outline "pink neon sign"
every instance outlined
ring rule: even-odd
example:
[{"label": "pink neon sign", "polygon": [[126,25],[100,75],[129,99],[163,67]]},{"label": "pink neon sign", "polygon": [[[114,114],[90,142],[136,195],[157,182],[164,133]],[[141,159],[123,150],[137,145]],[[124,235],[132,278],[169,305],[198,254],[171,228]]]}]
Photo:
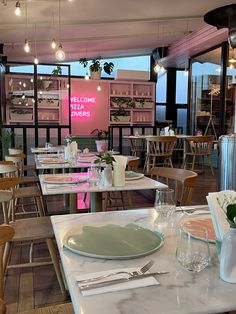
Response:
[{"label": "pink neon sign", "polygon": [[72,98],[71,96],[71,117],[74,118],[79,119],[83,119],[83,120],[91,117],[91,106],[94,106],[96,103],[96,97],[86,97],[88,96],[81,97],[77,96],[73,96]]}]

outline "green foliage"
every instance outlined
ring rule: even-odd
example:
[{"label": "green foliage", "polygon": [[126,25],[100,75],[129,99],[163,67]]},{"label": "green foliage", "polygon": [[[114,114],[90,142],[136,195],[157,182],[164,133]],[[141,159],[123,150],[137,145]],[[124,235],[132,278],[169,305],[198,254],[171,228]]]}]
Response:
[{"label": "green foliage", "polygon": [[62,75],[62,70],[61,66],[57,66],[52,72],[52,76],[55,76]]},{"label": "green foliage", "polygon": [[101,163],[103,162],[107,164],[111,164],[112,165],[115,160],[113,156],[107,151],[104,151],[103,155],[95,160],[94,163],[96,164]]},{"label": "green foliage", "polygon": [[[96,72],[99,71],[100,66],[109,76],[111,74],[114,68],[114,64],[111,62],[106,62],[102,65],[101,61],[101,57],[97,57],[97,58],[92,59],[92,63],[91,63],[90,67],[89,67],[92,72]],[[84,68],[86,68],[88,64],[88,59],[86,58],[80,58],[79,61],[79,63],[83,65]]]},{"label": "green foliage", "polygon": [[98,140],[104,139],[108,139],[108,132],[107,130],[97,129],[99,128],[95,129],[89,134],[93,134],[95,133],[97,134]]},{"label": "green foliage", "polygon": [[236,228],[236,205],[235,203],[233,204],[229,204],[226,209],[227,211],[226,210],[227,219],[229,223],[231,228]]}]

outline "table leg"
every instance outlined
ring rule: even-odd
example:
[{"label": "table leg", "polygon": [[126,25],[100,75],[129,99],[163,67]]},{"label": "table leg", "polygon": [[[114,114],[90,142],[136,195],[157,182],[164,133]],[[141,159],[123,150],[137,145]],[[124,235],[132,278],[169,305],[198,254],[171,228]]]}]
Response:
[{"label": "table leg", "polygon": [[101,212],[102,210],[102,192],[92,192],[91,194],[91,198],[90,202],[91,212]]},{"label": "table leg", "polygon": [[75,193],[73,193],[69,195],[69,210],[71,214],[77,213],[77,194]]}]

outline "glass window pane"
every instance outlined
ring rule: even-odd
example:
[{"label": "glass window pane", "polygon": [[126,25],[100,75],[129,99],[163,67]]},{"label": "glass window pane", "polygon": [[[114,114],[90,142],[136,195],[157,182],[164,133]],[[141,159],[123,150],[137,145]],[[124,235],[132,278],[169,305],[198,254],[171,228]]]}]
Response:
[{"label": "glass window pane", "polygon": [[166,106],[158,105],[156,107],[156,121],[161,122],[166,120]]},{"label": "glass window pane", "polygon": [[187,100],[188,84],[188,76],[185,71],[177,71],[176,76],[176,104],[187,104]]},{"label": "glass window pane", "polygon": [[177,109],[177,127],[182,127],[183,129],[183,134],[186,134],[187,132],[187,109]]},{"label": "glass window pane", "polygon": [[211,134],[215,135],[214,128],[216,131],[216,138],[219,134],[220,120],[220,87],[221,69],[220,65],[221,59],[221,48],[218,48],[211,51],[201,55],[195,58],[192,65],[191,100],[191,119],[192,133],[199,131],[203,134]]},{"label": "glass window pane", "polygon": [[165,73],[158,73],[157,76],[156,93],[156,102],[159,103],[166,103],[166,99],[167,85],[167,72],[163,72]]}]

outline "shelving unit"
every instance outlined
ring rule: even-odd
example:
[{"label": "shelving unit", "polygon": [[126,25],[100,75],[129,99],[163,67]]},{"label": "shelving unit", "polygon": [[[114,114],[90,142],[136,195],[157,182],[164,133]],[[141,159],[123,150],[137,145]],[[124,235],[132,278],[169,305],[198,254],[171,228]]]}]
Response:
[{"label": "shelving unit", "polygon": [[109,107],[110,125],[120,124],[137,125],[142,125],[144,124],[153,126],[155,119],[155,83],[147,82],[139,82],[120,81],[116,82],[111,82],[109,85],[109,101],[110,105]]},{"label": "shelving unit", "polygon": [[[35,124],[35,105],[34,84],[33,75],[11,74],[6,74],[6,124]],[[56,124],[61,124],[62,90],[66,88],[66,81],[62,78],[56,77],[48,78],[48,76],[39,76],[37,81],[38,93],[37,97],[38,101],[38,105],[37,116],[39,124],[51,123]]]}]

